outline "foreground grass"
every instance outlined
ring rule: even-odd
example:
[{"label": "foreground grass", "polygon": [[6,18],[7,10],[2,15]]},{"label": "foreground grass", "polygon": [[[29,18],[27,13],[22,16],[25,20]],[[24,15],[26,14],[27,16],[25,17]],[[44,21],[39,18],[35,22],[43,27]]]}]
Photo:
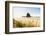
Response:
[{"label": "foreground grass", "polygon": [[25,19],[21,18],[23,19],[16,19],[18,20],[13,19],[13,25],[14,29],[16,27],[20,28],[18,27],[39,27],[40,25],[40,21],[37,19],[28,19],[30,18]]}]

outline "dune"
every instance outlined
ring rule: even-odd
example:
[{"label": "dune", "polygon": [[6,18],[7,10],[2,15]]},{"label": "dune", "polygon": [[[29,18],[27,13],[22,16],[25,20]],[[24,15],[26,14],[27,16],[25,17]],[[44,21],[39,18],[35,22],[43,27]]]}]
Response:
[{"label": "dune", "polygon": [[21,17],[19,18],[13,18],[13,28],[20,27],[40,27],[40,17],[27,17],[29,18],[25,17]]}]

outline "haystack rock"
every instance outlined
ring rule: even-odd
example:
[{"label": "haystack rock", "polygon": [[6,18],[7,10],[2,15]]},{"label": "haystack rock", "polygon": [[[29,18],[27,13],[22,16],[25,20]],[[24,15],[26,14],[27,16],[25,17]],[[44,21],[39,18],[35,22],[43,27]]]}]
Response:
[{"label": "haystack rock", "polygon": [[29,13],[27,13],[26,16],[22,16],[25,17],[31,17]]}]

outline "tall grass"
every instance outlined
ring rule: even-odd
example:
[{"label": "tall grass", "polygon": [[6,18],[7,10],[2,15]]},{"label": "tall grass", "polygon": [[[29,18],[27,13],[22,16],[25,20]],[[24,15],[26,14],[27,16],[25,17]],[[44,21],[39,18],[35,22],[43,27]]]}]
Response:
[{"label": "tall grass", "polygon": [[31,18],[23,18],[25,19],[21,18],[23,19],[20,18],[16,20],[14,18],[13,21],[13,25],[14,29],[16,27],[39,27],[40,25],[40,20],[39,19]]}]

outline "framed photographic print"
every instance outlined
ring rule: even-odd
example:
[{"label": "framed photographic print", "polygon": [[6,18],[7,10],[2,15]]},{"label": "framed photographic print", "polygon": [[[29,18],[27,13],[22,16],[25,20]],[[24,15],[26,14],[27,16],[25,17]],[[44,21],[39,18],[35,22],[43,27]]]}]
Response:
[{"label": "framed photographic print", "polygon": [[45,30],[45,3],[41,3],[31,2],[26,2],[14,1],[5,1],[5,33],[8,34],[20,33],[24,33],[35,32],[44,32]]}]

